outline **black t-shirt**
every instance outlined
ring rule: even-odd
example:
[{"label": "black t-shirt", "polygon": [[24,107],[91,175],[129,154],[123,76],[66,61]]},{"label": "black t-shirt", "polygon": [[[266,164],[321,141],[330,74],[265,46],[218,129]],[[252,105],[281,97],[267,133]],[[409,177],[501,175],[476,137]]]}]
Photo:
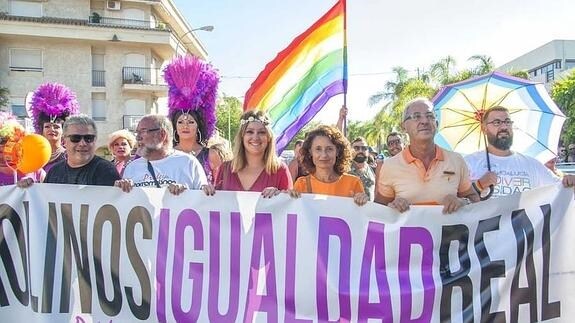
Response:
[{"label": "black t-shirt", "polygon": [[91,185],[109,186],[113,186],[115,181],[121,178],[118,173],[114,165],[110,162],[98,156],[94,156],[94,158],[86,165],[76,168],[70,167],[65,160],[54,165],[48,172],[43,183],[68,184]]}]

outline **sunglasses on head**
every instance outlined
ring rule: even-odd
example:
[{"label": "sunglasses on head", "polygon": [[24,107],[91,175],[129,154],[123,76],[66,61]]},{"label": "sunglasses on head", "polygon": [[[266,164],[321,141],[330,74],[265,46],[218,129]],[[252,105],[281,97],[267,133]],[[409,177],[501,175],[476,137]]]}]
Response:
[{"label": "sunglasses on head", "polygon": [[4,145],[8,142],[8,138],[4,137],[0,137],[0,145]]},{"label": "sunglasses on head", "polygon": [[74,135],[69,135],[67,136],[72,143],[79,143],[82,139],[87,143],[91,143],[95,141],[96,135],[92,134],[81,135],[77,134],[72,134]]}]

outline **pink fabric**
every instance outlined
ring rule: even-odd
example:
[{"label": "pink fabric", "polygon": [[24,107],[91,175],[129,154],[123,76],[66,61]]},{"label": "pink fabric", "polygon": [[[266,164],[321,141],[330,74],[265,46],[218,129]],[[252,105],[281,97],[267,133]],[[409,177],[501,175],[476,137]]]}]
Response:
[{"label": "pink fabric", "polygon": [[[40,170],[33,173],[25,174],[18,172],[17,179],[19,180],[26,177],[28,178],[32,178],[35,182],[39,182],[45,170],[41,169]],[[8,174],[1,172],[0,173],[0,186],[11,185],[15,184],[13,174]]]},{"label": "pink fabric", "polygon": [[275,187],[281,190],[287,189],[291,189],[293,184],[288,168],[285,164],[282,163],[276,173],[272,174],[265,173],[265,170],[261,172],[259,176],[250,188],[245,189],[242,185],[237,174],[231,171],[232,167],[230,162],[226,162],[220,166],[215,181],[216,185],[215,186],[217,190],[236,191],[249,191],[260,192],[269,187]]}]

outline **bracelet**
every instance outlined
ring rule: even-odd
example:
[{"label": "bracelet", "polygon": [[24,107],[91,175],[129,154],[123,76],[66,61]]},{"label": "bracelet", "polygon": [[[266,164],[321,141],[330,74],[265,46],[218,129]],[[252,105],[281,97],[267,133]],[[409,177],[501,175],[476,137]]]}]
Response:
[{"label": "bracelet", "polygon": [[474,190],[477,194],[481,195],[481,191],[483,191],[479,189],[475,182],[472,182],[472,186]]},{"label": "bracelet", "polygon": [[478,188],[482,191],[484,190],[484,188],[482,184],[481,185],[479,178],[476,182]]}]

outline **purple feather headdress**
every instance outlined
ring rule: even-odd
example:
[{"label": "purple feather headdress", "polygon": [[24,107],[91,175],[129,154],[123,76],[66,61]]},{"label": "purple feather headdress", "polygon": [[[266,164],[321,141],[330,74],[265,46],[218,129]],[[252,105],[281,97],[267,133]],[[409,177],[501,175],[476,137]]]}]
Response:
[{"label": "purple feather headdress", "polygon": [[176,57],[164,70],[164,77],[169,87],[168,97],[169,114],[170,120],[177,111],[187,112],[196,111],[204,121],[208,138],[212,136],[215,130],[216,118],[215,110],[217,90],[219,79],[219,75],[212,65],[193,56],[188,55]]},{"label": "purple feather headdress", "polygon": [[31,101],[31,110],[35,131],[38,133],[42,133],[43,123],[47,120],[52,122],[57,119],[64,119],[70,115],[74,115],[79,113],[79,105],[77,101],[75,93],[63,84],[55,83],[44,83],[37,88],[34,92]]}]

